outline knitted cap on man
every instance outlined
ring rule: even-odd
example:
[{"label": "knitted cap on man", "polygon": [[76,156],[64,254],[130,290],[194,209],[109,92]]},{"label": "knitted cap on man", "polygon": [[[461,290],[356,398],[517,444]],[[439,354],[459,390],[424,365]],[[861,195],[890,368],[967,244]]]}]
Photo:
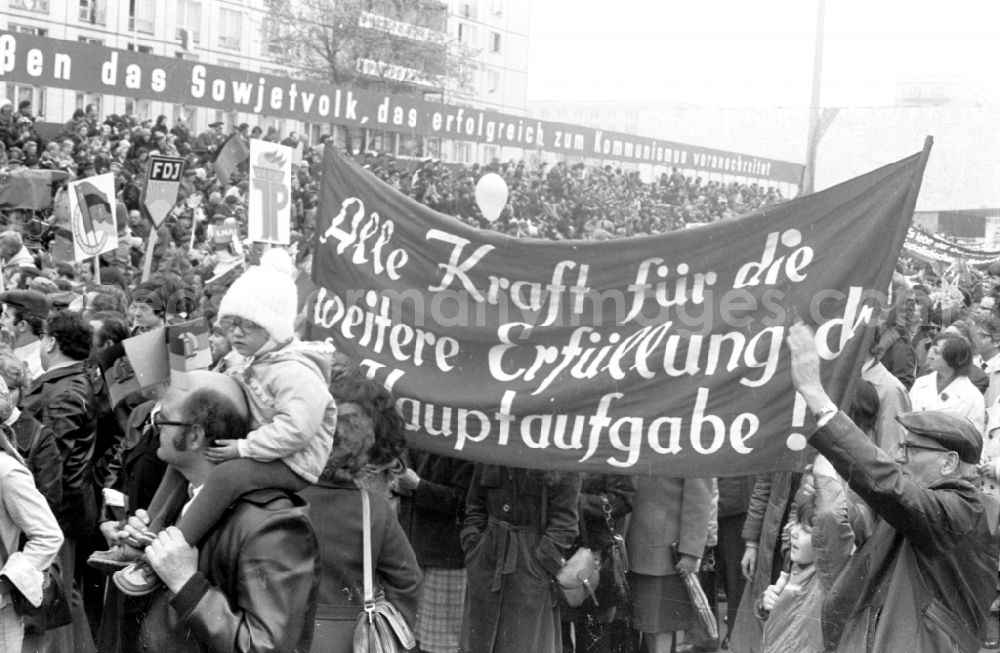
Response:
[{"label": "knitted cap on man", "polygon": [[291,339],[294,335],[294,324],[297,314],[297,290],[291,275],[294,269],[284,250],[272,249],[261,260],[262,265],[249,267],[240,277],[235,280],[222,299],[219,309],[219,318],[237,317],[254,322],[264,328],[273,340],[281,342]]}]

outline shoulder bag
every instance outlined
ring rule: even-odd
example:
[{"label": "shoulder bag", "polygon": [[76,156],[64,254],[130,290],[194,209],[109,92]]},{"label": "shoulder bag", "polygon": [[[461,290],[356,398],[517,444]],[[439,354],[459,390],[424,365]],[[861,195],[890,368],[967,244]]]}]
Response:
[{"label": "shoulder bag", "polygon": [[[581,605],[589,595],[595,605],[599,605],[595,592],[599,582],[601,562],[594,551],[585,545],[580,547],[563,565],[555,577],[561,599],[567,606],[574,607]],[[541,512],[541,532],[543,537],[547,526],[547,512],[548,490],[547,486],[543,486]]]},{"label": "shoulder bag", "polygon": [[368,493],[362,489],[363,515],[364,601],[364,612],[360,615],[354,631],[353,647],[354,653],[398,653],[411,650],[416,646],[416,640],[408,624],[398,609],[387,600],[381,590],[376,597],[374,589],[374,571],[372,558],[371,515],[370,499]]}]

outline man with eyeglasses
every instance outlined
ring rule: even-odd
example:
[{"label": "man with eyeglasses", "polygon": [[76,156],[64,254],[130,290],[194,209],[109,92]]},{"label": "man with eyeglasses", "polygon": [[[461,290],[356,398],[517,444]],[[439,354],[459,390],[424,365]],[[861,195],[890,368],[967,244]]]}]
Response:
[{"label": "man with eyeglasses", "polygon": [[816,419],[819,428],[810,438],[810,444],[827,458],[841,476],[878,517],[872,533],[852,557],[831,588],[823,605],[823,634],[825,650],[883,652],[978,651],[986,629],[989,607],[995,594],[1000,538],[997,533],[997,505],[983,496],[972,480],[976,478],[982,443],[981,432],[966,419],[937,411],[909,412],[897,418],[907,432],[895,453],[881,451],[832,402],[822,387],[819,358],[812,330],[799,322],[789,329],[792,381]]},{"label": "man with eyeglasses", "polygon": [[[240,496],[196,547],[188,544],[180,530],[171,526],[153,537],[144,551],[149,564],[167,587],[155,596],[134,648],[171,653],[244,650],[310,651],[318,589],[319,551],[313,528],[306,515],[304,501],[293,493],[275,489],[258,489]],[[187,374],[182,385],[172,385],[151,415],[151,425],[159,441],[157,455],[187,481],[186,494],[194,500],[215,464],[205,453],[220,439],[243,439],[249,430],[249,412],[242,389],[233,379],[217,373],[202,371]],[[123,533],[140,541],[150,537],[144,522],[148,515],[140,514],[131,518]]]}]

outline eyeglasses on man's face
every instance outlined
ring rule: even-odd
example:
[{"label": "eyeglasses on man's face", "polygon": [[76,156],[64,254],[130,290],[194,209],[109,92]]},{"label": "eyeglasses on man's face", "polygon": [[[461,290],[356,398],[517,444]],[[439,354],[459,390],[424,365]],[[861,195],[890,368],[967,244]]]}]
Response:
[{"label": "eyeglasses on man's face", "polygon": [[161,409],[158,404],[150,413],[149,423],[154,432],[158,435],[162,427],[169,426],[189,427],[197,425],[195,423],[172,420],[161,418]]},{"label": "eyeglasses on man's face", "polygon": [[940,447],[935,447],[927,446],[905,441],[899,443],[897,450],[897,458],[902,462],[908,462],[911,450],[940,452],[951,453],[951,450]]}]

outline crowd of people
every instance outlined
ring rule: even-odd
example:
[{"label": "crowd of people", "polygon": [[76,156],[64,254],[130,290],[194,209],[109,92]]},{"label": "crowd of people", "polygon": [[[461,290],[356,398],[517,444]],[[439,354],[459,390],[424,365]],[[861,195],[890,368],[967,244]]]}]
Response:
[{"label": "crowd of people", "polygon": [[[370,572],[427,653],[737,651],[972,651],[1000,644],[996,618],[1000,493],[1000,267],[983,270],[900,259],[893,285],[893,305],[876,332],[853,394],[840,412],[821,387],[818,358],[808,326],[790,328],[793,381],[819,425],[809,441],[819,453],[807,469],[751,477],[708,479],[595,475],[505,468],[405,449],[404,425],[391,394],[325,343],[304,341],[302,309],[312,292],[309,250],[323,147],[240,124],[234,137],[280,141],[303,151],[294,177],[292,246],[261,251],[245,241],[247,192],[246,169],[219,180],[212,163],[227,137],[220,122],[194,137],[185,127],[81,110],[48,143],[36,134],[30,105],[0,101],[0,181],[24,168],[62,172],[42,206],[4,208],[0,252],[6,291],[0,295],[0,537],[5,548],[0,594],[0,651],[352,651],[357,620],[366,608],[365,576]],[[604,239],[662,232],[734,216],[783,199],[775,189],[689,179],[676,170],[650,184],[619,170],[561,164],[529,170],[521,163],[453,167],[433,159],[409,164],[383,154],[354,157],[391,185],[430,206],[479,226],[525,237]],[[210,330],[211,367],[115,397],[110,382],[128,338],[198,319]],[[65,181],[113,171],[120,248],[102,256],[97,268],[72,262]],[[145,162],[155,152],[188,158],[178,201],[147,252],[151,228],[140,204]],[[556,579],[574,551],[590,547],[603,560],[596,588],[578,605],[563,604]],[[474,202],[475,180],[487,171],[500,173],[511,191],[508,206],[497,222],[484,221]],[[688,580],[697,578],[712,607],[725,598],[720,636],[713,636],[691,594]],[[61,579],[66,601],[53,600],[52,576]]]}]

